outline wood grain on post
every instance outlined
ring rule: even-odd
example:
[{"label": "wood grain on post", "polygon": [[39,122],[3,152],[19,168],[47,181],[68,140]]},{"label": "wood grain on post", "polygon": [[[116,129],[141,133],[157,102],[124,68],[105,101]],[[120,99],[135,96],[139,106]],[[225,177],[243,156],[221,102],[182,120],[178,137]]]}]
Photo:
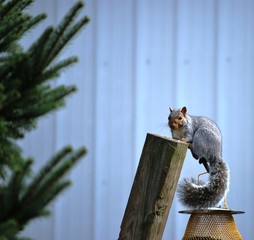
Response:
[{"label": "wood grain on post", "polygon": [[119,236],[119,240],[160,240],[162,237],[175,192],[177,184],[188,147],[188,144],[163,137],[157,135],[147,134],[146,140],[144,145],[139,164],[134,181],[127,205],[121,226],[121,230]]}]

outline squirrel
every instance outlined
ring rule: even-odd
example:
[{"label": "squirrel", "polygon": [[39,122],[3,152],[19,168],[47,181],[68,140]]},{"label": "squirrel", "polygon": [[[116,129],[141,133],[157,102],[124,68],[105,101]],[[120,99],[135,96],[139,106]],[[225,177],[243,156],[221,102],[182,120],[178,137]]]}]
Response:
[{"label": "squirrel", "polygon": [[186,178],[181,181],[178,186],[177,192],[180,202],[184,205],[193,209],[197,209],[215,207],[221,200],[228,190],[229,178],[229,171],[227,165],[222,159],[222,138],[221,133],[216,123],[207,117],[197,116],[191,116],[187,114],[187,107],[176,110],[170,108],[170,113],[168,119],[168,125],[171,131],[173,139],[181,140],[189,144],[189,148],[194,158],[199,159],[199,163],[203,163],[209,173],[209,178],[207,182],[198,185],[197,181],[193,178],[190,179]]}]

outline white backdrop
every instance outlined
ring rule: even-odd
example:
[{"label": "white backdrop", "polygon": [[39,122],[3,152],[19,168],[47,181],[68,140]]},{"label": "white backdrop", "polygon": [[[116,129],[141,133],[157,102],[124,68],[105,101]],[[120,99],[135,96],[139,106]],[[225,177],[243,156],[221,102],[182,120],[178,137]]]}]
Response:
[{"label": "white backdrop", "polygon": [[[145,138],[147,132],[170,136],[170,132],[166,126],[169,107],[181,107],[186,104],[190,114],[208,116],[217,122],[223,134],[223,156],[231,170],[231,182],[228,203],[230,208],[246,211],[245,215],[235,216],[236,223],[244,239],[252,239],[254,235],[254,189],[252,185],[254,173],[253,151],[254,83],[254,2],[250,0],[137,0],[87,0],[83,13],[91,17],[91,22],[68,47],[63,56],[78,55],[80,60],[79,64],[64,72],[56,83],[76,84],[80,91],[68,99],[66,108],[40,120],[36,130],[28,135],[21,144],[24,148],[25,154],[36,158],[35,171],[54,153],[68,143],[76,147],[84,145],[88,148],[89,153],[70,174],[73,185],[51,205],[52,217],[33,221],[23,234],[38,240],[86,240],[117,239],[122,219]],[[24,41],[25,46],[33,41],[48,24],[55,24],[59,22],[75,0],[37,0],[31,9],[32,13],[47,12],[48,20],[32,31]],[[182,208],[175,198],[163,239],[181,240],[189,216],[177,214]],[[198,175],[203,169],[188,153],[181,177]]]}]

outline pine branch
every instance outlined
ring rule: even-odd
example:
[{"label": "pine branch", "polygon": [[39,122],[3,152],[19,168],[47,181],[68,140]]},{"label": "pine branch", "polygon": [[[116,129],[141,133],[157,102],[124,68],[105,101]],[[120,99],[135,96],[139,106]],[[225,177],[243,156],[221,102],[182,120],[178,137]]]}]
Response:
[{"label": "pine branch", "polygon": [[61,192],[69,186],[70,186],[70,182],[62,179],[65,174],[77,163],[80,158],[86,154],[86,149],[82,148],[73,152],[69,152],[71,149],[67,147],[53,158],[51,160],[40,172],[29,185],[26,192],[24,194],[20,199],[20,202],[14,211],[20,225],[24,225],[33,218],[46,215],[44,213],[48,214],[48,211],[45,211],[45,207]]},{"label": "pine branch", "polygon": [[83,17],[80,21],[78,21],[75,25],[68,28],[57,43],[52,50],[48,56],[47,60],[45,64],[48,65],[49,65],[53,60],[61,51],[67,44],[76,34],[83,26],[89,22],[89,20],[87,17]]},{"label": "pine branch", "polygon": [[33,62],[34,68],[35,66],[34,73],[35,75],[39,75],[41,73],[41,69],[44,69],[41,67],[42,57],[44,56],[43,51],[44,53],[45,44],[46,46],[47,42],[54,30],[55,29],[51,26],[52,27],[48,27],[38,39],[38,40],[31,45],[27,52],[30,55],[28,56],[33,56]]},{"label": "pine branch", "polygon": [[75,4],[69,12],[64,18],[62,22],[60,23],[58,27],[51,35],[48,41],[45,45],[44,51],[44,55],[42,64],[42,68],[44,68],[49,65],[49,54],[54,51],[55,46],[56,46],[68,27],[72,23],[74,18],[78,12],[83,6],[84,5],[80,2],[79,2]]},{"label": "pine branch", "polygon": [[70,57],[70,58],[60,61],[56,64],[52,66],[45,70],[38,80],[41,82],[45,82],[43,81],[48,80],[58,77],[59,73],[60,70],[65,69],[71,65],[78,62],[78,58],[76,57]]},{"label": "pine branch", "polygon": [[81,148],[73,152],[69,145],[57,154],[45,165],[34,179],[28,184],[26,178],[31,170],[32,160],[27,160],[21,169],[12,175],[7,186],[0,187],[0,224],[5,222],[9,219],[16,219],[19,230],[33,218],[44,216],[50,213],[45,208],[56,196],[70,185],[70,181],[62,179],[63,177],[86,153],[86,148]]},{"label": "pine branch", "polygon": [[59,183],[55,183],[48,189],[47,190],[47,194],[43,195],[40,196],[40,198],[34,199],[31,201],[30,205],[25,208],[20,209],[21,211],[16,213],[16,217],[20,225],[23,226],[33,219],[39,217],[44,217],[49,215],[50,213],[49,211],[45,209],[45,205],[46,206],[58,195],[65,189],[71,185],[70,181],[64,181]]},{"label": "pine branch", "polygon": [[[43,99],[44,103],[34,102],[33,107],[29,107],[25,110],[21,109],[28,102],[29,94],[34,94],[39,91],[37,86],[43,83],[59,76],[59,72],[77,61],[77,58],[69,58],[59,62],[49,67],[50,63],[59,53],[70,40],[80,29],[84,25],[88,22],[88,18],[86,16],[72,26],[71,24],[82,6],[82,3],[77,3],[69,12],[55,31],[53,28],[48,28],[36,43],[35,42],[25,54],[21,52],[12,56],[15,61],[11,61],[0,68],[0,80],[2,83],[2,88],[3,96],[0,103],[0,115],[5,117],[6,121],[11,122],[5,125],[9,127],[9,132],[16,138],[23,137],[24,130],[31,130],[35,125],[35,119],[63,105],[63,100],[65,96],[76,90],[72,87],[66,88],[61,87],[51,91],[52,92],[45,92],[40,94],[41,99]],[[42,19],[44,15],[39,15],[41,17],[29,19],[33,24],[36,23]],[[40,67],[40,62],[46,62],[46,66]],[[2,60],[11,60],[10,56]],[[50,101],[56,101],[56,104],[50,104]],[[27,123],[25,126],[21,127],[26,121]],[[55,94],[55,98],[49,97]],[[61,89],[63,94],[59,94]],[[13,25],[17,25],[15,21]],[[6,42],[10,42],[8,38]],[[30,102],[27,106],[31,106]],[[7,28],[12,30],[12,27]]]},{"label": "pine branch", "polygon": [[84,17],[75,24],[71,25],[74,19],[80,10],[83,6],[82,2],[77,2],[69,12],[64,18],[63,20],[56,29],[51,35],[48,41],[43,50],[44,54],[42,58],[41,68],[46,68],[60,52],[63,48],[81,28],[89,22],[89,20],[86,16]]},{"label": "pine branch", "polygon": [[51,158],[45,166],[44,166],[33,180],[29,186],[26,190],[23,197],[23,202],[27,202],[29,198],[29,196],[33,195],[34,191],[38,188],[41,182],[48,173],[54,168],[58,165],[58,163],[72,151],[72,148],[69,146],[66,147],[61,150],[61,151]]},{"label": "pine branch", "polygon": [[17,239],[16,236],[19,230],[18,225],[17,227],[17,223],[14,219],[10,219],[8,220],[0,223],[0,240],[15,240]]},{"label": "pine branch", "polygon": [[26,32],[33,27],[46,18],[46,14],[41,14],[35,17],[31,17],[31,16],[27,14],[23,14],[22,11],[30,5],[34,1],[28,0],[16,0],[12,1],[9,1],[4,5],[0,8],[0,19],[1,17],[0,26],[0,34],[1,38],[0,45],[0,49],[7,51],[12,51],[13,45],[16,46],[15,41],[19,40],[24,34]]},{"label": "pine branch", "polygon": [[36,120],[37,118],[46,114],[51,111],[53,111],[64,105],[64,101],[63,99],[67,96],[76,91],[76,87],[74,86],[70,86],[68,87],[61,85],[57,87],[48,91],[43,93],[43,99],[38,99],[38,101],[26,108],[23,112],[17,113],[17,115],[12,115],[10,119],[10,120],[15,121],[32,119]]},{"label": "pine branch", "polygon": [[[22,190],[23,190],[23,186],[25,177],[31,172],[31,167],[33,163],[33,161],[32,159],[28,159],[25,163],[23,167],[14,172],[13,175],[10,180],[8,186],[9,196],[7,196],[8,202],[9,200],[8,205],[12,207],[18,204],[19,200],[19,191]],[[5,211],[9,211],[12,210],[7,208],[9,207],[6,207]]]},{"label": "pine branch", "polygon": [[18,145],[13,142],[9,139],[8,138],[0,137],[0,147],[1,145],[0,152],[0,167],[1,177],[4,178],[5,178],[6,174],[5,175],[6,171],[4,169],[7,165],[11,171],[16,171],[23,166],[23,161],[21,155],[21,151]]},{"label": "pine branch", "polygon": [[[76,91],[76,86],[70,86],[68,87],[61,85],[51,90],[49,87],[44,88],[43,86],[38,90],[26,91],[27,96],[28,95],[36,97],[32,99],[29,97],[24,97],[17,95],[7,99],[7,101],[1,111],[0,109],[0,114],[5,115],[5,123],[6,131],[11,137],[16,139],[24,136],[25,131],[28,131],[32,129],[36,126],[36,120],[37,118],[57,109],[64,105],[64,98],[72,93]],[[27,106],[24,110],[23,106],[27,104]],[[30,103],[33,102],[33,104]]]},{"label": "pine branch", "polygon": [[34,192],[27,192],[22,201],[22,207],[26,207],[27,206],[32,202],[47,193],[48,189],[56,183],[59,179],[63,177],[63,175],[71,169],[77,162],[80,158],[86,154],[86,148],[82,148],[72,153],[70,154],[72,155],[61,159],[63,162],[59,167],[58,164],[52,166],[50,173],[50,176],[47,172],[37,185],[37,188],[32,191]]},{"label": "pine branch", "polygon": [[[14,14],[12,13],[17,11],[14,11],[20,9],[20,10],[19,11],[24,9],[26,7],[30,5],[33,1],[31,0],[11,0],[13,1],[9,1],[5,4],[1,6],[0,13],[0,20],[2,21],[6,16],[8,17]],[[2,3],[4,2],[3,0]]]},{"label": "pine branch", "polygon": [[19,204],[20,192],[23,190],[24,180],[31,170],[31,166],[34,160],[28,159],[21,168],[15,171],[9,181],[8,185],[3,188],[2,190],[2,194],[0,202],[1,202],[1,208],[0,221],[8,219],[8,214],[12,211],[13,211],[14,206],[18,205]]},{"label": "pine branch", "polygon": [[[23,77],[24,72],[22,68],[20,68],[27,59],[27,56],[23,53],[17,53],[9,56],[9,62],[7,62],[3,65],[0,65],[0,80],[2,87],[2,94],[6,95],[10,95],[5,99],[10,99],[11,103],[17,99],[13,99],[16,95],[20,95],[19,91],[18,91],[20,87],[22,84],[22,82],[20,78]],[[17,92],[14,95],[13,92]],[[2,113],[1,116],[3,116]]]},{"label": "pine branch", "polygon": [[73,151],[70,147],[66,147],[52,158],[39,172],[34,178],[30,176],[33,161],[24,159],[21,150],[14,141],[19,138],[23,138],[25,133],[36,127],[36,123],[38,118],[64,105],[66,97],[76,90],[76,86],[67,86],[61,85],[57,87],[52,86],[49,81],[59,76],[63,70],[77,62],[77,57],[70,57],[61,61],[55,61],[55,59],[70,41],[89,20],[86,16],[77,21],[77,15],[83,6],[82,2],[76,3],[56,28],[48,27],[26,52],[18,42],[27,32],[47,17],[44,13],[34,17],[23,11],[34,1],[30,0],[0,0],[0,147],[0,240],[22,240],[16,236],[18,231],[22,230],[29,221],[34,218],[48,215],[47,205],[59,194],[70,185],[70,181],[63,178],[87,151],[83,148]]},{"label": "pine branch", "polygon": [[28,16],[20,16],[22,17],[18,17],[9,22],[3,22],[0,26],[0,34],[1,38],[0,43],[0,49],[2,49],[2,51],[8,51],[9,46],[10,48],[11,43],[17,41],[20,37],[23,31],[24,25],[25,24],[30,20],[30,17]]}]

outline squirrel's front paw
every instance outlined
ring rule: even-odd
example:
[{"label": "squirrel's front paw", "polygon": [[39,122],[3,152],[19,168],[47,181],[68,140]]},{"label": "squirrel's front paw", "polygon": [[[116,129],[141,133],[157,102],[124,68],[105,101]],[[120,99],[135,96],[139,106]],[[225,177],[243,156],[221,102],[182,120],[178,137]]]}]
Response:
[{"label": "squirrel's front paw", "polygon": [[181,138],[181,141],[188,143],[190,142],[189,139],[185,138]]}]

